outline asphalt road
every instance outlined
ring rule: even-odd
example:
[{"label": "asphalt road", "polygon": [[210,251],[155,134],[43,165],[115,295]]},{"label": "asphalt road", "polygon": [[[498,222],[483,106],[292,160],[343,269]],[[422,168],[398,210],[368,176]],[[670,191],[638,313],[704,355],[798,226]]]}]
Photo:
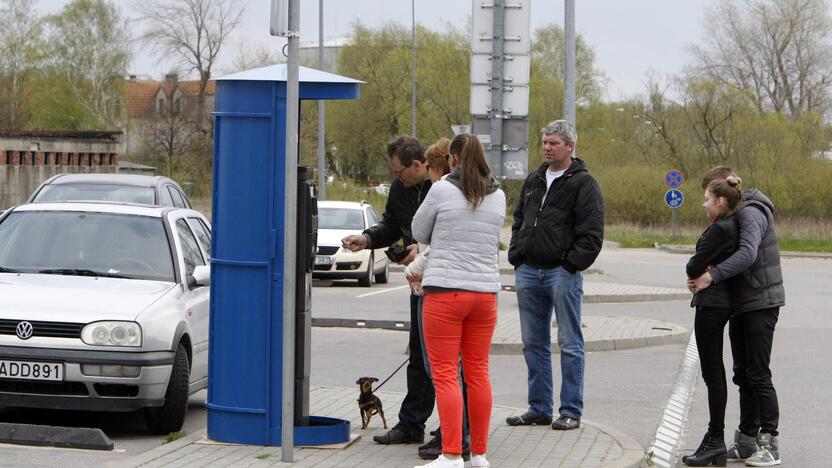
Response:
[{"label": "asphalt road", "polygon": [[[829,305],[832,300],[832,260],[812,259],[783,259],[788,305],[782,310],[775,337],[772,367],[781,407],[781,451],[785,467],[829,467],[825,454],[830,427],[829,416],[832,405],[832,367],[828,358],[832,321]],[[587,361],[584,417],[616,428],[634,438],[646,449],[651,443],[680,365],[685,345],[680,344],[620,351],[588,353]],[[162,444],[163,438],[144,434],[140,415],[56,413],[1,409],[0,420],[57,425],[100,427],[115,441],[116,450],[106,453],[89,451],[0,445],[0,465],[54,466],[58,459],[63,467],[113,464]],[[355,386],[356,377],[370,375],[384,378],[404,360],[407,334],[401,331],[313,328],[312,385]],[[393,273],[390,284],[361,288],[351,282],[315,281],[313,291],[313,315],[378,319],[409,319],[408,292],[401,273]],[[674,287],[683,285],[683,266],[688,256],[648,250],[630,250],[607,248],[594,267],[599,272],[587,277],[599,281]],[[584,314],[635,316],[677,323],[690,328],[694,316],[686,301],[616,304],[585,304]],[[494,355],[491,360],[495,404],[524,407],[526,403],[525,364],[521,355]],[[707,408],[703,382],[698,378],[682,442],[682,448],[695,449],[707,424]],[[192,398],[185,431],[190,433],[206,425],[204,391]],[[400,372],[380,391],[406,392],[404,372]],[[517,304],[511,293],[500,294],[500,313],[514,313]],[[726,420],[729,433],[737,421],[736,396],[732,392]],[[513,284],[511,275],[504,276],[504,283]],[[726,369],[731,369],[730,356],[726,356]],[[560,375],[556,358],[554,373]]]}]

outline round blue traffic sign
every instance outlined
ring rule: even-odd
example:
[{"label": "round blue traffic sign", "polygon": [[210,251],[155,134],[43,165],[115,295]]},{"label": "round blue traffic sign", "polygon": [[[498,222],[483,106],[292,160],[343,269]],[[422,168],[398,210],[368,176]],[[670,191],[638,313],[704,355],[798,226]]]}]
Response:
[{"label": "round blue traffic sign", "polygon": [[668,207],[675,209],[680,207],[684,202],[684,195],[679,190],[675,189],[671,189],[666,192],[665,197],[665,202]]},{"label": "round blue traffic sign", "polygon": [[671,188],[677,188],[682,185],[684,181],[684,177],[680,170],[675,169],[671,169],[666,172],[664,180],[666,185]]}]

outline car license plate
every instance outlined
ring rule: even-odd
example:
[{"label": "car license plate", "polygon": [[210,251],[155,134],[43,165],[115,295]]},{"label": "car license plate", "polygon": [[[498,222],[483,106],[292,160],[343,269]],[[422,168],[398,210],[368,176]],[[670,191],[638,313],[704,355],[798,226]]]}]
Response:
[{"label": "car license plate", "polygon": [[18,361],[0,360],[0,378],[31,380],[62,381],[64,378],[64,365],[61,363],[39,362]]},{"label": "car license plate", "polygon": [[331,265],[332,261],[331,257],[327,256],[316,256],[315,263],[317,265]]}]

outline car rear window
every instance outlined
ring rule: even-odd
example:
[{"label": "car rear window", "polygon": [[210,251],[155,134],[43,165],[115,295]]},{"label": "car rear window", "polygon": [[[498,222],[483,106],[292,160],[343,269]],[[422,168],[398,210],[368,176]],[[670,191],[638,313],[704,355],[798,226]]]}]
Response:
[{"label": "car rear window", "polygon": [[77,201],[97,201],[122,202],[152,205],[156,204],[154,187],[129,186],[112,184],[51,184],[45,186],[35,197],[34,202]]},{"label": "car rear window", "polygon": [[319,229],[361,230],[365,229],[363,212],[361,209],[339,208],[319,208],[318,215]]},{"label": "car rear window", "polygon": [[174,281],[174,270],[169,239],[160,218],[121,214],[60,211],[29,211],[10,213],[0,224],[0,270],[33,273],[77,274],[83,276],[114,276],[162,281]]}]

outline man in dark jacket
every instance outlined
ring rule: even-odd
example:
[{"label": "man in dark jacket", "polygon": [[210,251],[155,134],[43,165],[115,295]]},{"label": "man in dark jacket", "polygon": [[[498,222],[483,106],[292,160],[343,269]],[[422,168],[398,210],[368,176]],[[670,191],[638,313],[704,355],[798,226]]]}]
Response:
[{"label": "man in dark jacket", "polygon": [[[403,237],[409,253],[400,263],[407,265],[416,257],[416,245],[412,239],[411,224],[414,215],[430,189],[431,184],[425,164],[423,147],[415,137],[401,136],[392,140],[387,147],[390,167],[395,176],[389,192],[382,220],[359,235],[351,235],[342,239],[343,246],[355,252],[367,248],[376,249],[390,246]],[[433,411],[435,395],[433,384],[425,369],[419,331],[417,313],[418,296],[410,295],[411,325],[409,340],[409,363],[407,367],[407,393],[400,409],[398,424],[385,434],[374,437],[374,441],[381,444],[399,444],[420,443],[424,441],[425,423]]]},{"label": "man in dark jacket", "polygon": [[[748,466],[771,466],[780,463],[778,440],[779,406],[770,368],[770,358],[775,327],[778,320],[780,307],[786,305],[777,233],[773,221],[774,205],[763,193],[755,189],[743,190],[741,206],[736,215],[740,232],[738,250],[730,257],[688,284],[693,293],[727,280],[731,296],[733,315],[729,322],[729,333],[734,364],[734,382],[740,389],[740,422],[735,437],[735,445],[729,449],[729,458],[745,459]],[[705,179],[723,179],[735,173],[725,166],[716,166],[706,174]]]},{"label": "man in dark jacket", "polygon": [[[550,122],[543,130],[544,164],[526,178],[515,212],[508,258],[516,270],[516,288],[519,308],[524,357],[528,368],[528,392],[529,410],[524,414],[507,418],[508,425],[550,425],[557,430],[578,429],[583,410],[584,344],[581,328],[582,271],[591,266],[602,248],[604,224],[603,199],[597,182],[589,173],[583,160],[571,157],[578,137],[575,127],[564,119]],[[551,355],[551,324],[553,308],[557,322],[562,374],[559,416],[553,423],[553,385]]]}]

